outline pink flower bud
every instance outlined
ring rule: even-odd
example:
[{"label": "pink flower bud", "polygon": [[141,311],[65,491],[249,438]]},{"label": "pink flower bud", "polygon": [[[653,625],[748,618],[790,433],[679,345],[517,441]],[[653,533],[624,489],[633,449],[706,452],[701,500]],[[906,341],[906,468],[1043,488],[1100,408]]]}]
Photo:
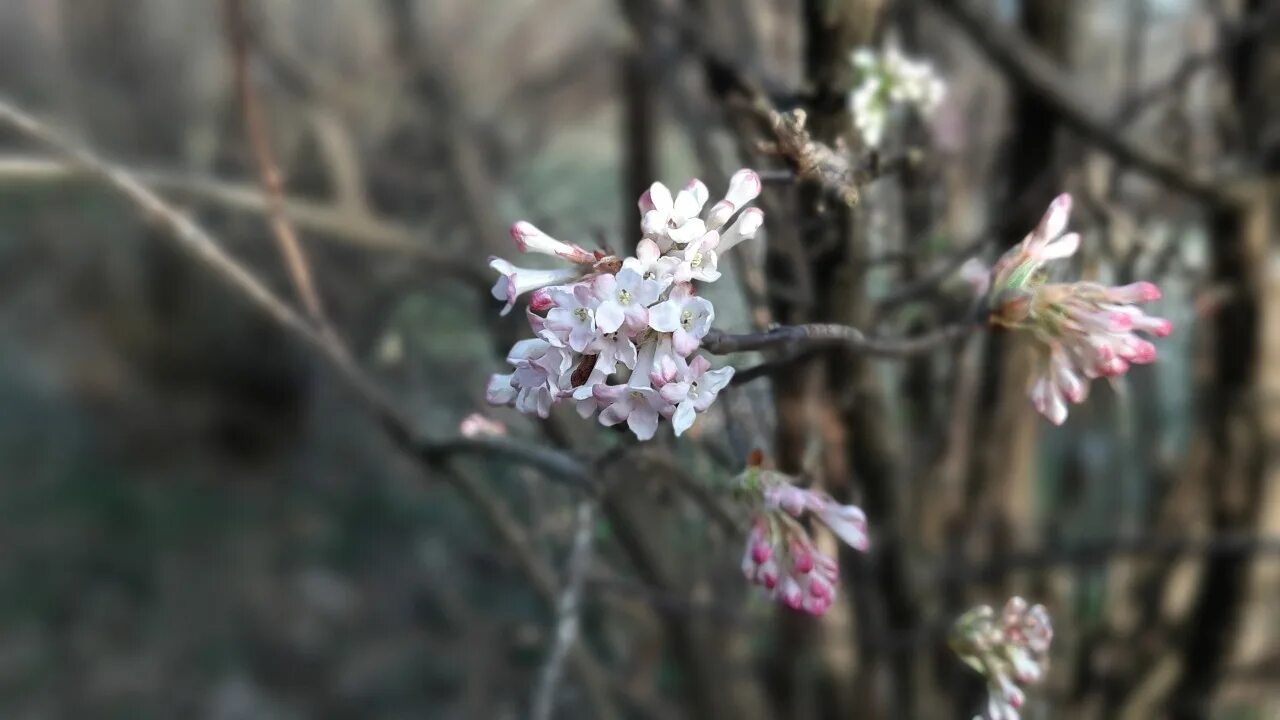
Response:
[{"label": "pink flower bud", "polygon": [[1157,286],[1149,282],[1141,281],[1122,286],[1110,288],[1108,292],[1109,298],[1114,302],[1131,304],[1148,302],[1157,300],[1161,298],[1161,293]]},{"label": "pink flower bud", "polygon": [[773,551],[772,547],[767,543],[762,540],[754,541],[751,547],[752,560],[757,564],[762,564],[766,562],[771,558]]},{"label": "pink flower bud", "polygon": [[808,574],[814,567],[814,563],[813,554],[804,548],[799,548],[794,551],[793,562],[793,569],[800,574]]},{"label": "pink flower bud", "polygon": [[535,312],[542,312],[556,305],[547,288],[541,288],[534,291],[530,296],[528,305],[531,310]]}]

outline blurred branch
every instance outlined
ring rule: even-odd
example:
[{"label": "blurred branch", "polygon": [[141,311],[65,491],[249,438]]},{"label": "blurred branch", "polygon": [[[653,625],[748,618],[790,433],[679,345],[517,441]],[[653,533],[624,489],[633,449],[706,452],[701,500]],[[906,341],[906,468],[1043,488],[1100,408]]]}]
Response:
[{"label": "blurred branch", "polygon": [[928,0],[962,30],[978,48],[1012,80],[1035,94],[1070,128],[1114,157],[1123,164],[1128,165],[1173,188],[1214,204],[1231,204],[1235,195],[1233,183],[1201,173],[1140,146],[1112,129],[1091,101],[1056,64],[1018,34],[972,10],[964,0]]},{"label": "blurred branch", "polygon": [[531,718],[535,720],[550,720],[553,712],[556,688],[562,674],[565,659],[578,635],[580,598],[591,562],[593,531],[596,510],[594,501],[583,499],[576,506],[573,543],[565,575],[565,585],[556,604],[557,620],[552,646],[542,670],[532,703]]},{"label": "blurred branch", "polygon": [[712,329],[703,340],[702,348],[713,354],[725,354],[778,347],[806,349],[822,347],[838,347],[846,350],[884,357],[899,357],[927,353],[967,335],[980,328],[981,324],[977,320],[945,326],[919,336],[900,338],[873,338],[854,327],[830,323],[816,323],[776,327],[765,332],[733,335]]},{"label": "blurred branch", "polygon": [[247,25],[245,0],[223,0],[225,29],[232,62],[235,91],[261,183],[267,199],[267,212],[270,226],[295,289],[312,322],[325,334],[333,334],[334,330],[328,321],[308,263],[292,225],[287,216],[280,169],[270,146],[269,129],[256,95],[253,90],[249,64],[249,29]]},{"label": "blurred branch", "polygon": [[[424,268],[453,276],[488,293],[492,280],[479,263],[469,263],[463,257],[424,245],[413,230],[390,221],[371,216],[354,215],[332,205],[291,197],[286,202],[286,212],[296,226],[329,239],[341,241],[364,249],[406,255],[420,261]],[[245,184],[224,181],[177,172],[116,166],[145,185],[163,193],[192,201],[210,204],[235,212],[262,214],[267,212],[269,201],[265,194]],[[52,158],[15,156],[0,156],[0,184],[9,183],[68,182],[93,175],[82,167]]]},{"label": "blurred branch", "polygon": [[1116,113],[1114,123],[1127,125],[1149,107],[1179,92],[1201,71],[1210,68],[1214,63],[1224,60],[1241,44],[1269,30],[1280,21],[1280,5],[1252,17],[1233,22],[1220,23],[1223,36],[1218,47],[1209,50],[1187,54],[1169,75],[1145,89],[1135,93],[1124,102]]},{"label": "blurred branch", "polygon": [[934,574],[937,579],[956,579],[972,582],[985,582],[998,579],[1011,572],[1019,570],[1045,570],[1058,567],[1087,567],[1104,565],[1120,557],[1172,559],[1187,557],[1245,557],[1261,555],[1280,555],[1280,538],[1233,532],[1202,538],[1172,537],[1116,537],[1082,541],[1059,547],[1050,547],[1029,551],[997,554],[984,563],[972,564],[946,562]]},{"label": "blurred branch", "polygon": [[[482,511],[509,549],[521,560],[522,568],[549,604],[555,603],[556,591],[553,572],[532,553],[527,539],[515,519],[504,513],[501,503],[479,482],[453,471],[446,460],[457,454],[488,452],[497,447],[554,477],[574,465],[572,459],[533,445],[523,449],[513,441],[466,439],[436,442],[420,437],[414,424],[359,366],[335,336],[324,335],[265,286],[254,274],[228,255],[211,235],[127,172],[68,139],[6,100],[0,97],[0,124],[48,146],[131,201],[148,219],[166,229],[168,237],[257,308],[332,367],[375,416],[396,445],[426,466],[443,470],[443,477]],[[596,712],[602,716],[617,717],[602,686],[598,665],[580,645],[573,655]]]}]

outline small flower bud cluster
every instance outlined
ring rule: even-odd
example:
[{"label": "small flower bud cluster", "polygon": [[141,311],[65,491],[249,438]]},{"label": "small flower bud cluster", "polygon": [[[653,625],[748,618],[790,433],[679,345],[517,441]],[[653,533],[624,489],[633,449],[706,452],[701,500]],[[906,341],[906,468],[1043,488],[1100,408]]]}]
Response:
[{"label": "small flower bud cluster", "polygon": [[866,551],[869,545],[865,514],[857,506],[840,504],[824,493],[795,487],[788,475],[750,466],[739,479],[739,491],[755,510],[742,562],[743,573],[749,581],[764,588],[772,598],[793,609],[821,616],[834,603],[838,578],[838,562],[818,549],[800,519],[809,512],[846,543],[858,550]]},{"label": "small flower bud cluster", "polygon": [[930,116],[940,105],[946,93],[946,85],[929,63],[904,56],[896,44],[890,42],[881,53],[865,48],[856,51],[850,56],[861,80],[849,96],[849,105],[853,121],[867,147],[876,148],[881,143],[891,112],[900,107],[914,108],[924,117]]},{"label": "small flower bud cluster", "polygon": [[1064,234],[1071,207],[1071,197],[1065,193],[1054,200],[1036,229],[998,261],[992,272],[991,289],[992,322],[1023,332],[1035,340],[1039,349],[1039,362],[1029,394],[1037,410],[1055,424],[1064,422],[1068,414],[1068,403],[1082,403],[1087,396],[1089,381],[1099,377],[1120,377],[1134,364],[1149,364],[1156,359],[1156,346],[1134,333],[1141,332],[1163,338],[1173,330],[1169,320],[1147,315],[1135,305],[1159,299],[1160,289],[1146,281],[1112,288],[1091,282],[1045,283],[1044,266],[1048,261],[1072,256],[1081,244],[1079,234]]},{"label": "small flower bud cluster", "polygon": [[642,441],[654,437],[660,418],[670,418],[676,435],[685,432],[731,380],[733,368],[712,369],[708,360],[695,354],[716,316],[712,302],[697,295],[692,281],[713,282],[719,278],[718,255],[756,234],[764,222],[762,211],[744,207],[761,192],[759,174],[745,168],[732,177],[725,198],[707,208],[708,189],[696,179],[674,196],[662,183],[656,183],[639,199],[643,236],[633,257],[620,258],[555,240],[528,222],[517,222],[510,231],[519,250],[556,256],[571,264],[551,271],[522,268],[495,257],[489,263],[501,275],[493,289],[494,298],[506,301],[503,314],[510,311],[518,297],[529,292],[527,316],[535,337],[515,343],[507,359],[514,371],[491,377],[486,396],[491,404],[512,405],[522,412],[547,417],[553,404],[572,399],[583,418],[599,412],[599,421],[606,427],[623,423]]},{"label": "small flower bud cluster", "polygon": [[1053,633],[1050,617],[1042,605],[1029,606],[1021,597],[1012,597],[999,615],[989,606],[985,605],[969,610],[956,621],[951,634],[951,646],[962,660],[985,678],[989,687],[987,709],[974,720],[1020,720],[1019,710],[1025,702],[1025,694],[1021,686],[1040,682],[1047,670],[1049,649]]}]

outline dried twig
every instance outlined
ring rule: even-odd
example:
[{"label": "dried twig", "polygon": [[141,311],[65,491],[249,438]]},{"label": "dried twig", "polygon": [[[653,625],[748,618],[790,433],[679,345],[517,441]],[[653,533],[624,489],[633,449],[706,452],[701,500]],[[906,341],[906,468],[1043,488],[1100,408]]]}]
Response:
[{"label": "dried twig", "polygon": [[572,547],[568,561],[564,585],[556,604],[556,625],[551,647],[541,671],[532,703],[531,718],[535,720],[549,720],[552,716],[556,691],[563,669],[565,659],[577,638],[582,590],[591,564],[593,532],[596,510],[595,500],[584,499],[577,504],[575,515],[575,527]]},{"label": "dried twig", "polygon": [[236,95],[261,182],[268,201],[267,209],[270,225],[290,277],[311,321],[326,335],[333,334],[300,243],[286,213],[285,197],[279,168],[270,146],[269,130],[259,102],[253,90],[249,64],[249,32],[246,15],[245,0],[224,0],[223,5],[227,39],[230,50]]}]

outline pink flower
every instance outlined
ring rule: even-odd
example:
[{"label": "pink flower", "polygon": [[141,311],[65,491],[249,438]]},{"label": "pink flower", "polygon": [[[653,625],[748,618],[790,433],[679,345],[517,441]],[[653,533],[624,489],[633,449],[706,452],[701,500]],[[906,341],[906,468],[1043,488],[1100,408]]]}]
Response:
[{"label": "pink flower", "polygon": [[459,431],[466,438],[506,436],[507,432],[506,426],[500,422],[489,418],[479,413],[471,413],[460,422]]},{"label": "pink flower", "polygon": [[1134,364],[1146,364],[1156,360],[1156,346],[1134,333],[1141,332],[1163,338],[1173,330],[1169,320],[1148,315],[1135,305],[1160,298],[1158,287],[1146,281],[1113,288],[1090,282],[1045,284],[1043,267],[1046,261],[1071,256],[1081,244],[1078,234],[1064,234],[1071,208],[1071,196],[1064,194],[1055,199],[1035,230],[997,262],[992,274],[992,322],[1026,333],[1040,345],[1040,364],[1031,381],[1029,394],[1035,409],[1056,425],[1066,421],[1069,403],[1084,402],[1091,379],[1121,376]]},{"label": "pink flower", "polygon": [[985,717],[989,720],[1019,720],[1019,710],[1025,702],[1026,696],[1021,686],[1041,681],[1046,673],[1049,649],[1053,632],[1047,611],[1040,605],[1030,606],[1019,596],[1009,600],[999,615],[989,606],[984,605],[972,609],[960,617],[953,627],[950,644],[960,659],[983,676],[988,684],[988,700]]},{"label": "pink flower", "polygon": [[739,479],[740,492],[752,503],[755,515],[743,561],[743,572],[750,581],[767,589],[773,598],[789,607],[817,615],[823,614],[834,603],[838,581],[838,563],[816,546],[799,520],[807,512],[811,512],[839,537],[855,549],[866,551],[868,547],[865,515],[856,506],[839,504],[826,493],[797,488],[785,474],[749,466]]},{"label": "pink flower", "polygon": [[597,259],[595,255],[578,246],[565,243],[555,239],[543,232],[531,223],[525,221],[521,221],[514,224],[511,228],[510,233],[519,250],[526,253],[530,252],[550,255],[562,258],[574,263],[592,265]]}]

